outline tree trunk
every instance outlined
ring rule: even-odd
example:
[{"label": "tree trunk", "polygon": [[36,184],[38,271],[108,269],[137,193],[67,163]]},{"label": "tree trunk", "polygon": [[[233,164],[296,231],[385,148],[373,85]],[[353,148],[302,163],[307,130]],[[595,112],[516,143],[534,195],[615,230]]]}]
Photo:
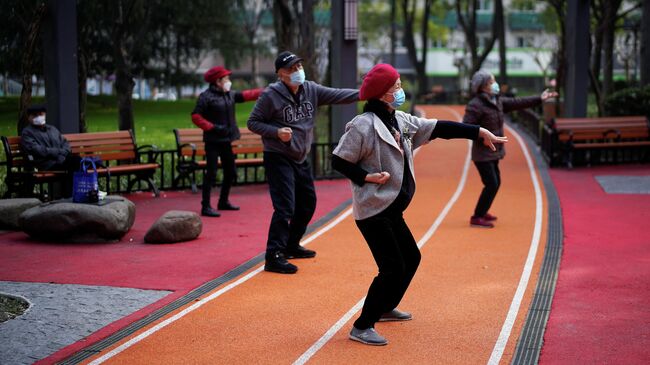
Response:
[{"label": "tree trunk", "polygon": [[300,26],[299,37],[298,43],[299,47],[296,52],[300,57],[304,58],[303,65],[308,78],[315,81],[319,80],[316,64],[314,41],[314,30],[313,4],[313,0],[302,0],[302,14],[298,17]]},{"label": "tree trunk", "polygon": [[80,133],[87,133],[87,127],[85,119],[86,112],[87,96],[87,58],[85,52],[79,48],[78,55],[78,76],[79,120],[79,129]]},{"label": "tree trunk", "polygon": [[602,65],[603,43],[603,30],[604,30],[601,26],[597,26],[596,31],[594,36],[595,42],[592,55],[593,59],[592,65],[592,70],[597,87],[600,85],[600,76]]},{"label": "tree trunk", "polygon": [[133,88],[135,84],[131,76],[126,67],[120,67],[116,69],[116,77],[115,86],[118,102],[119,124],[119,130],[134,130],[134,124],[132,104],[132,96]]},{"label": "tree trunk", "polygon": [[117,95],[119,120],[118,122],[119,130],[133,130],[134,128],[133,112],[132,107],[132,96],[133,88],[135,84],[127,63],[127,57],[126,50],[119,37],[114,37],[114,60],[116,77],[114,87]]},{"label": "tree trunk", "polygon": [[643,1],[643,12],[642,19],[646,19],[646,21],[641,21],[641,51],[640,49],[641,57],[640,71],[641,75],[641,86],[645,86],[650,84],[650,13],[650,1]]},{"label": "tree trunk", "polygon": [[[547,0],[554,10],[559,20],[558,23],[560,30],[558,50],[556,54],[556,90],[562,95],[565,90],[565,77],[567,64],[566,59],[565,46],[566,48],[566,28],[564,20],[565,18],[565,10],[566,0]],[[560,98],[556,98],[555,108],[557,116],[561,116],[563,111],[561,105]]]},{"label": "tree trunk", "polygon": [[40,29],[42,24],[46,9],[45,3],[41,3],[34,11],[34,15],[27,31],[27,38],[23,53],[21,62],[22,70],[22,87],[20,99],[20,103],[19,116],[17,126],[17,132],[20,136],[23,128],[30,122],[28,120],[27,109],[31,103],[33,64],[32,62],[37,42],[40,38]]},{"label": "tree trunk", "polygon": [[495,0],[494,22],[495,20],[496,35],[498,39],[499,45],[499,57],[500,61],[499,64],[500,82],[503,84],[508,84],[507,65],[506,47],[505,40],[505,24],[503,4],[503,0]]},{"label": "tree trunk", "polygon": [[180,99],[181,97],[182,87],[181,83],[182,77],[181,60],[182,46],[180,40],[180,38],[177,34],[176,38],[175,61],[175,74],[172,80],[174,84],[176,91],[177,98]]},{"label": "tree trunk", "polygon": [[287,0],[275,0],[273,3],[273,20],[276,37],[276,44],[278,49],[278,53],[280,52],[294,49],[293,38],[294,40],[293,27],[293,18]]},{"label": "tree trunk", "polygon": [[476,32],[476,21],[478,1],[476,0],[468,0],[469,4],[465,11],[469,19],[465,19],[462,15],[461,6],[460,7],[461,0],[456,0],[456,10],[458,19],[465,36],[467,44],[466,47],[469,49],[471,57],[471,62],[470,77],[481,68],[482,64],[492,50],[496,39],[497,29],[497,22],[493,18],[492,29],[492,36],[489,42],[485,46],[482,52],[479,55]]},{"label": "tree trunk", "polygon": [[622,0],[613,0],[607,2],[606,11],[604,15],[603,40],[604,63],[603,66],[603,83],[600,102],[604,103],[605,99],[613,92],[613,65],[615,33],[615,29],[617,14],[619,8]]}]

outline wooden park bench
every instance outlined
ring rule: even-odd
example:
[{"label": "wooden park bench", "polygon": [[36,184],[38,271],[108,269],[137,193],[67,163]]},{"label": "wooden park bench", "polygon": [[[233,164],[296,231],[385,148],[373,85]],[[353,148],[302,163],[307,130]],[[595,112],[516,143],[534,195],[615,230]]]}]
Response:
[{"label": "wooden park bench", "polygon": [[[107,176],[107,191],[110,192],[110,176],[129,176],[127,191],[131,191],[134,185],[140,181],[144,181],[158,198],[159,191],[153,179],[153,175],[160,165],[157,161],[158,154],[154,146],[148,145],[137,147],[133,133],[129,131],[104,132],[69,134],[64,135],[70,144],[73,154],[83,157],[95,157],[101,159],[102,166],[97,169],[99,176]],[[143,162],[141,157],[148,154],[148,162]]]},{"label": "wooden park bench", "polygon": [[[158,155],[153,146],[145,146],[137,147],[131,131],[119,131],[115,132],[107,132],[64,134],[70,145],[73,154],[82,157],[95,157],[101,160],[103,166],[98,168],[98,175],[106,178],[106,189],[110,193],[110,176],[129,176],[127,191],[131,191],[136,182],[143,181],[153,190],[155,195],[159,197],[159,191],[153,179],[153,175],[160,166],[156,161]],[[26,195],[35,183],[50,183],[62,180],[66,172],[62,171],[37,171],[30,167],[26,156],[20,148],[20,136],[8,137],[3,136],[2,140],[5,151],[7,166],[7,175],[5,180],[8,188],[5,197],[11,196],[12,192]],[[140,157],[146,153],[149,157],[148,162],[142,162]]]},{"label": "wooden park bench", "polygon": [[[616,152],[621,151],[638,152],[633,156],[640,160],[647,159],[650,155],[650,126],[645,116],[626,116],[624,117],[577,118],[555,118],[550,125],[545,125],[543,148],[551,162],[559,160],[563,162],[569,167],[573,167],[576,152],[580,152],[585,161],[590,162],[595,159],[602,159],[604,152]],[[614,153],[609,160],[617,161],[625,156]]]},{"label": "wooden park bench", "polygon": [[[203,140],[203,130],[196,128],[189,128],[187,129],[174,129],[174,133],[176,141],[179,161],[177,165],[178,175],[173,182],[173,187],[178,187],[184,179],[189,180],[193,193],[198,192],[195,175],[196,170],[206,170],[205,147]],[[263,166],[263,159],[262,155],[264,150],[261,136],[252,132],[246,128],[240,128],[240,139],[232,142],[232,148],[235,155],[235,167],[256,168]],[[221,161],[217,166],[221,167]]]}]

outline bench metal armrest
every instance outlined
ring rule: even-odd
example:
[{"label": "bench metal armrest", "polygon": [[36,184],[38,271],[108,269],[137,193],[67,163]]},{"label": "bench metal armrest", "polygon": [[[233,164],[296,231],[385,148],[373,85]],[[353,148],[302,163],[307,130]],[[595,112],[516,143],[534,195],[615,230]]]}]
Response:
[{"label": "bench metal armrest", "polygon": [[160,153],[158,147],[155,145],[144,145],[136,148],[136,153],[138,162],[140,162],[140,156],[146,154],[149,158],[148,162],[152,162],[153,161],[157,163],[161,163],[159,161]]},{"label": "bench metal armrest", "polygon": [[191,161],[195,161],[196,159],[197,147],[195,143],[186,143],[179,146],[178,147],[178,152],[180,157],[183,158],[183,156],[181,152],[183,148],[188,147],[190,147],[192,150],[192,154]]}]

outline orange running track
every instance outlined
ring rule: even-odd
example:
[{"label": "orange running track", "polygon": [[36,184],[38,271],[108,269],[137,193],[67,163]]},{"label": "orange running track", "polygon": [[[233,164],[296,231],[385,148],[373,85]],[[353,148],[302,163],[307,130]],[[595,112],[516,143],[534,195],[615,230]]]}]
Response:
[{"label": "orange running track", "polygon": [[[495,229],[470,228],[468,222],[482,186],[477,172],[469,159],[470,143],[464,140],[436,140],[420,149],[414,159],[418,191],[404,216],[422,250],[422,263],[399,308],[413,313],[413,321],[398,323],[377,323],[377,330],[390,341],[386,347],[373,347],[350,341],[347,336],[377,269],[348,209],[327,224],[302,240],[319,253],[315,259],[293,261],[301,268],[295,276],[263,272],[259,266],[207,294],[191,304],[181,308],[87,360],[94,364],[200,364],[301,364],[306,362],[320,364],[380,363],[385,364],[458,364],[509,363],[532,296],[546,240],[546,198],[540,179],[523,143],[509,128],[508,157],[501,163],[502,185],[491,212],[499,217]],[[424,110],[428,118],[461,120],[463,107],[430,106]]]}]

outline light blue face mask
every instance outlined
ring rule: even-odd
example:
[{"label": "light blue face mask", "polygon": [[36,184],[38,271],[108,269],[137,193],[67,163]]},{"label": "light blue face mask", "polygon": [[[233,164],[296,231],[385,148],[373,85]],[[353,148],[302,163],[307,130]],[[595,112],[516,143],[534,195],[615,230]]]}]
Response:
[{"label": "light blue face mask", "polygon": [[405,101],[405,94],[404,90],[400,88],[399,90],[393,93],[394,101],[390,103],[391,106],[395,109],[396,109],[402,105]]},{"label": "light blue face mask", "polygon": [[491,90],[493,95],[499,95],[500,91],[500,87],[499,84],[495,81],[491,86]]},{"label": "light blue face mask", "polygon": [[306,78],[305,75],[304,69],[301,69],[291,73],[290,78],[291,82],[295,85],[302,85],[305,81]]}]

